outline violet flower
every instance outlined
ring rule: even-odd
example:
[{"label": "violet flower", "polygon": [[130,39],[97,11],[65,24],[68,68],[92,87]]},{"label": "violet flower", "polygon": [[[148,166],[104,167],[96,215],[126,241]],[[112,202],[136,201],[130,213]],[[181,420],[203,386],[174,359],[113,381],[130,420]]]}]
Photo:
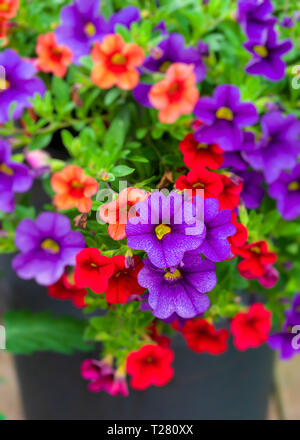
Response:
[{"label": "violet flower", "polygon": [[205,293],[213,289],[216,284],[216,277],[214,263],[208,260],[202,260],[201,256],[191,255],[185,255],[181,264],[177,267],[162,269],[153,266],[148,259],[144,259],[144,266],[138,274],[138,283],[149,290],[149,294],[148,301],[155,317],[162,319],[170,318],[174,313],[183,318],[192,318],[205,312],[209,306],[209,298]]},{"label": "violet flower", "polygon": [[14,193],[23,193],[29,190],[33,182],[33,178],[28,168],[23,164],[15,162],[11,160],[11,149],[8,143],[3,140],[0,140],[0,190],[1,194],[0,201],[0,211],[3,211],[7,213],[13,212],[15,208]]},{"label": "violet flower", "polygon": [[288,40],[277,42],[277,34],[273,28],[267,28],[262,34],[260,38],[252,39],[244,44],[244,46],[248,52],[250,52],[253,56],[252,60],[247,65],[245,70],[248,74],[257,75],[262,75],[272,81],[279,81],[284,77],[286,64],[284,62],[281,58],[283,55],[291,50],[293,46],[291,40]]},{"label": "violet flower", "polygon": [[240,0],[238,4],[238,20],[242,27],[245,32],[249,38],[258,38],[267,27],[272,25],[278,20],[274,17],[269,16],[273,11],[273,6],[271,0]]},{"label": "violet flower", "polygon": [[269,186],[269,195],[277,201],[277,208],[280,213],[285,220],[293,220],[299,216],[300,216],[300,164],[297,164],[294,168],[290,173],[284,172],[281,173],[278,179]]},{"label": "violet flower", "polygon": [[282,170],[292,168],[296,165],[298,156],[300,152],[300,143],[299,139],[300,131],[300,123],[294,115],[289,115],[285,117],[279,112],[271,112],[263,116],[261,120],[261,124],[263,135],[256,147],[253,151],[244,151],[245,158],[254,169],[263,171],[266,183],[273,183],[279,176]]},{"label": "violet flower", "polygon": [[195,113],[198,118],[203,121],[205,125],[201,126],[195,134],[195,138],[202,143],[215,143],[221,147],[224,151],[232,151],[240,149],[243,142],[243,138],[242,127],[252,125],[256,123],[258,119],[258,114],[255,106],[251,103],[240,103],[240,93],[238,87],[226,84],[218,86],[215,90],[212,98],[208,97],[200,98],[195,108]]},{"label": "violet flower", "polygon": [[[33,98],[36,93],[42,96],[46,89],[42,80],[34,76],[36,70],[32,63],[23,60],[14,50],[7,49],[0,53],[0,64],[3,68],[5,72],[5,87],[2,91],[0,88],[0,124],[7,122],[11,119],[15,120],[21,117],[24,110],[31,107],[30,98]],[[14,104],[14,108],[10,116],[12,102]]]},{"label": "violet flower", "polygon": [[263,180],[263,176],[261,173],[254,171],[249,171],[245,170],[243,171],[236,171],[237,175],[242,178],[243,182],[243,187],[241,197],[247,209],[257,209],[260,205],[264,197],[265,193],[264,189],[262,186]]},{"label": "violet flower", "polygon": [[76,254],[85,247],[85,243],[84,238],[80,232],[71,230],[70,220],[64,215],[52,212],[44,212],[38,216],[36,220],[25,219],[20,222],[16,230],[15,239],[16,247],[22,252],[13,259],[12,266],[17,273],[19,277],[27,280],[34,278],[38,284],[45,285],[51,285],[58,281],[64,272],[65,267],[69,265],[74,267]]}]

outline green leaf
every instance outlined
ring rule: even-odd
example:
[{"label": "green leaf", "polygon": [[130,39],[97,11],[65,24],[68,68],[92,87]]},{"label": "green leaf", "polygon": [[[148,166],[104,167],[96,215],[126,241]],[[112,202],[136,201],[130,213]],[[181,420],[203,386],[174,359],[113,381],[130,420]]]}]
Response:
[{"label": "green leaf", "polygon": [[50,143],[52,138],[52,133],[48,134],[37,135],[37,136],[33,138],[33,140],[30,145],[29,148],[30,151],[38,149],[42,149],[47,147]]},{"label": "green leaf", "polygon": [[112,173],[117,177],[121,177],[124,176],[131,174],[135,171],[134,168],[131,168],[125,165],[121,165],[117,166],[112,169]]},{"label": "green leaf", "polygon": [[49,311],[36,313],[24,310],[18,311],[8,311],[4,316],[3,320],[6,331],[6,347],[9,352],[16,354],[29,354],[39,351],[53,351],[65,354],[72,354],[75,350],[88,351],[92,349],[92,346],[84,341],[83,337],[86,325],[85,321],[78,320],[72,317],[55,317]]},{"label": "green leaf", "polygon": [[69,86],[63,79],[56,76],[53,76],[52,83],[52,88],[56,101],[60,106],[69,103],[70,97],[70,88]]}]

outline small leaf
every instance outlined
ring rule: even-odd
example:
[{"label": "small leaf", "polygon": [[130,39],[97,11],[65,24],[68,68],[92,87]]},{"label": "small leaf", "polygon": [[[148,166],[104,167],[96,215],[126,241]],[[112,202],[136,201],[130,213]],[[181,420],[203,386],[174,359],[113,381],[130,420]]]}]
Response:
[{"label": "small leaf", "polygon": [[133,173],[136,170],[133,168],[131,168],[125,165],[121,165],[117,166],[112,169],[112,173],[117,177],[120,177],[128,175]]}]

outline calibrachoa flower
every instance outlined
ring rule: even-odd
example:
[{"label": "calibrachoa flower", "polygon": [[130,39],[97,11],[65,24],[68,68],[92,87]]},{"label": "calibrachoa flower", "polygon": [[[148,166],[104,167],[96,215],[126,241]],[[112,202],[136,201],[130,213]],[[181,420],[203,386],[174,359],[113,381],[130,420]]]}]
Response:
[{"label": "calibrachoa flower", "polygon": [[193,70],[193,66],[182,63],[175,63],[169,67],[166,73],[165,79],[153,85],[149,93],[149,99],[154,108],[159,109],[159,118],[160,122],[170,124],[174,122],[182,115],[192,113],[199,97],[199,92],[196,86],[196,77]]},{"label": "calibrachoa flower", "polygon": [[267,310],[263,304],[257,303],[251,305],[248,312],[241,312],[235,315],[231,322],[231,329],[234,339],[234,345],[238,350],[243,351],[249,348],[254,348],[258,347],[267,341],[271,327],[271,312]]},{"label": "calibrachoa flower", "polygon": [[0,202],[0,211],[3,211],[7,213],[12,212],[15,208],[14,193],[23,193],[29,190],[33,183],[33,179],[27,167],[23,164],[11,160],[11,149],[8,143],[3,140],[0,140],[0,189],[1,193]]},{"label": "calibrachoa flower", "polygon": [[[197,250],[192,251],[192,254],[201,253],[208,259],[214,262],[219,262],[229,258],[231,249],[228,238],[236,233],[236,227],[231,223],[232,213],[229,209],[219,210],[219,202],[214,198],[209,198],[204,201],[204,221],[206,229],[206,235],[204,240]],[[196,204],[194,199],[195,215],[198,215],[197,205],[202,206],[198,203]]]},{"label": "calibrachoa flower", "polygon": [[42,80],[34,76],[36,69],[30,62],[24,61],[20,57],[16,52],[10,49],[7,49],[0,53],[0,64],[5,70],[5,89],[0,90],[0,124],[8,122],[10,117],[9,110],[12,103],[16,103],[11,116],[13,120],[19,119],[26,108],[32,107],[32,105],[29,101],[29,99],[34,97],[35,94],[44,95],[45,90],[45,86]]},{"label": "calibrachoa flower", "polygon": [[202,120],[205,124],[196,131],[195,138],[201,143],[216,143],[225,151],[231,151],[239,149],[243,141],[242,128],[256,123],[258,119],[258,114],[255,106],[251,103],[241,103],[239,88],[233,85],[225,84],[217,87],[215,90],[212,98],[208,97],[201,98],[198,102],[195,108],[195,115]]},{"label": "calibrachoa flower", "polygon": [[265,274],[268,266],[276,262],[277,256],[275,252],[271,252],[268,250],[268,246],[267,242],[263,241],[259,241],[253,243],[244,245],[244,246],[239,248],[237,252],[243,259],[238,265],[238,270],[243,276],[247,277],[247,275],[254,277],[259,277]]},{"label": "calibrachoa flower", "polygon": [[99,250],[95,248],[88,248],[84,249],[76,255],[75,280],[76,286],[83,288],[89,287],[93,292],[99,294],[104,292],[108,286],[108,281],[114,271],[114,266],[111,259],[105,256],[103,256]]},{"label": "calibrachoa flower", "polygon": [[97,193],[99,186],[96,180],[91,177],[85,175],[83,169],[77,166],[71,165],[65,167],[62,171],[53,174],[51,180],[52,189],[57,193],[54,198],[53,202],[58,209],[69,209],[75,207],[81,212],[84,213],[89,212],[92,206],[92,202],[91,197]]},{"label": "calibrachoa flower", "polygon": [[179,146],[182,153],[184,162],[187,167],[195,169],[199,169],[205,167],[213,169],[219,168],[222,164],[224,159],[223,150],[215,144],[204,144],[200,143],[195,139],[193,134],[189,133],[180,143]]},{"label": "calibrachoa flower", "polygon": [[236,233],[228,238],[228,240],[231,246],[231,251],[233,255],[237,255],[238,251],[238,248],[242,247],[246,244],[248,237],[248,231],[246,227],[241,223],[240,224],[237,220],[237,214],[233,211],[232,214],[231,223],[235,226],[236,230]]},{"label": "calibrachoa flower", "polygon": [[139,284],[149,290],[149,294],[148,301],[155,317],[162,319],[167,319],[175,313],[182,318],[192,318],[205,312],[209,306],[209,299],[206,293],[213,289],[216,284],[216,276],[214,263],[208,260],[203,260],[201,256],[188,254],[184,255],[182,262],[179,266],[163,269],[156,268],[148,259],[144,260],[145,267],[140,271],[138,278]]},{"label": "calibrachoa flower", "polygon": [[88,386],[88,390],[92,392],[97,392],[104,391],[110,394],[114,379],[114,369],[113,369],[110,361],[107,361],[105,358],[100,361],[92,359],[87,359],[82,363],[81,368],[81,376],[85,379],[90,381]]},{"label": "calibrachoa flower", "polygon": [[109,280],[107,289],[106,290],[106,299],[109,304],[124,304],[129,299],[130,295],[135,294],[139,295],[143,293],[145,289],[138,283],[138,275],[144,265],[138,256],[133,256],[133,257],[129,265],[128,259],[123,255],[116,255],[110,259],[113,265],[113,272]]},{"label": "calibrachoa flower", "polygon": [[274,287],[277,283],[279,279],[279,274],[277,270],[271,265],[269,265],[268,267],[267,265],[266,271],[262,276],[258,277],[258,282],[264,287],[269,289],[270,288]]},{"label": "calibrachoa flower", "polygon": [[277,201],[277,208],[280,213],[284,219],[288,220],[292,220],[300,216],[300,164],[297,164],[290,173],[284,172],[281,173],[278,179],[269,186],[269,195]]},{"label": "calibrachoa flower", "polygon": [[204,198],[216,197],[220,195],[223,190],[223,186],[221,178],[221,175],[211,172],[204,168],[198,167],[195,166],[187,175],[183,175],[178,178],[176,182],[176,188],[180,190],[188,189],[192,190],[192,196],[196,195],[196,190],[203,190]]},{"label": "calibrachoa flower", "polygon": [[36,220],[25,219],[20,222],[16,230],[15,239],[16,247],[22,252],[13,259],[12,266],[20,278],[27,279],[34,278],[38,284],[49,286],[58,281],[63,274],[66,266],[75,266],[75,255],[84,248],[85,244],[84,238],[80,232],[72,231],[70,221],[66,216],[57,213],[49,212],[44,212],[38,216]]},{"label": "calibrachoa flower", "polygon": [[157,345],[148,344],[143,346],[137,351],[131,352],[127,358],[126,367],[127,372],[131,377],[130,385],[135,389],[143,390],[152,385],[157,386],[164,386],[174,377],[174,371],[171,365],[174,359],[174,352],[169,348],[164,348]]},{"label": "calibrachoa flower", "polygon": [[115,85],[121,89],[130,90],[134,88],[139,83],[139,75],[137,67],[141,65],[144,59],[144,53],[141,47],[133,43],[125,43],[123,39],[119,34],[105,36],[102,43],[97,42],[94,46],[91,54],[94,64],[92,72],[92,80],[97,86],[103,89],[107,89],[111,88]]},{"label": "calibrachoa flower", "polygon": [[265,192],[262,186],[263,180],[263,176],[260,172],[250,171],[244,170],[246,171],[236,171],[237,175],[242,179],[243,186],[241,194],[241,197],[246,208],[251,209],[257,209],[264,198]]},{"label": "calibrachoa flower", "polygon": [[63,300],[72,300],[75,307],[81,308],[85,307],[85,297],[88,293],[86,289],[80,288],[75,284],[74,279],[74,273],[72,272],[69,273],[65,272],[59,280],[53,285],[48,287],[48,292],[50,296],[56,299]]},{"label": "calibrachoa flower", "polygon": [[205,229],[203,221],[194,221],[192,210],[192,205],[188,202],[184,200],[184,195],[173,192],[166,197],[161,193],[157,192],[151,194],[147,200],[136,205],[138,216],[129,219],[125,228],[127,236],[127,243],[130,248],[147,252],[150,261],[156,266],[162,268],[177,266],[181,261],[185,252],[199,247],[203,240],[205,235]]},{"label": "calibrachoa flower", "polygon": [[125,366],[120,366],[115,372],[112,385],[110,389],[109,394],[113,396],[117,395],[121,395],[125,397],[127,397],[129,394],[128,386],[126,378],[126,373]]},{"label": "calibrachoa flower", "polygon": [[273,6],[271,0],[240,0],[238,4],[238,19],[249,38],[255,38],[261,35],[264,30],[269,26],[271,26],[276,22],[276,18],[269,15],[273,12]]},{"label": "calibrachoa flower", "polygon": [[19,6],[19,0],[0,0],[0,17],[4,19],[10,19],[15,17],[17,13]]},{"label": "calibrachoa flower", "polygon": [[281,42],[277,42],[277,35],[275,30],[271,27],[267,27],[260,38],[256,38],[245,43],[244,46],[248,52],[250,52],[253,56],[252,60],[246,65],[246,72],[253,75],[262,75],[272,81],[278,81],[284,77],[286,65],[281,58],[283,55],[291,50],[293,46],[290,40],[286,40]]},{"label": "calibrachoa flower", "polygon": [[223,190],[218,196],[219,203],[220,205],[220,209],[228,209],[232,210],[238,206],[240,202],[241,194],[243,187],[243,180],[235,177],[231,178],[222,174],[220,176],[223,186]]},{"label": "calibrachoa flower", "polygon": [[266,183],[271,183],[275,181],[283,170],[293,168],[297,162],[297,158],[300,153],[300,143],[299,139],[300,131],[300,123],[294,115],[283,116],[280,112],[274,111],[263,116],[261,120],[261,124],[263,135],[259,141],[255,150],[245,152],[246,159],[254,169],[263,171]]},{"label": "calibrachoa flower", "polygon": [[73,58],[73,55],[71,51],[68,47],[61,45],[57,43],[55,34],[51,33],[47,33],[38,37],[36,48],[36,52],[38,56],[37,64],[39,69],[44,72],[51,73],[62,78],[66,75],[68,67],[71,63]]},{"label": "calibrachoa flower", "polygon": [[111,238],[115,240],[120,240],[126,238],[125,226],[129,218],[130,218],[136,215],[134,207],[137,203],[141,201],[146,200],[149,194],[145,191],[132,187],[128,187],[130,188],[126,188],[119,193],[117,200],[105,204],[101,206],[100,211],[100,218],[105,222],[109,223],[108,229],[108,233]]},{"label": "calibrachoa flower", "polygon": [[190,349],[197,353],[202,353],[206,352],[214,355],[218,355],[223,353],[227,351],[227,341],[229,337],[229,333],[227,329],[216,330],[216,328],[206,320],[201,318],[194,320],[190,320],[185,323],[182,330],[182,334],[185,339],[187,344]]}]

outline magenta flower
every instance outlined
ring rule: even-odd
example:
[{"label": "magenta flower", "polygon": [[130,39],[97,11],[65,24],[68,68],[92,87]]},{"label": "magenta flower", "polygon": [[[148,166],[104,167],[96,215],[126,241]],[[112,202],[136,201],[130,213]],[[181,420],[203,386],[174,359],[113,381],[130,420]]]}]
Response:
[{"label": "magenta flower", "polygon": [[242,127],[252,125],[256,123],[258,119],[258,114],[255,106],[251,103],[240,103],[240,93],[238,87],[226,84],[218,86],[215,90],[212,98],[207,97],[200,98],[195,108],[195,114],[205,125],[201,126],[194,136],[199,142],[208,144],[215,143],[221,147],[225,151],[232,151],[240,149],[243,142],[243,138]]},{"label": "magenta flower", "polygon": [[201,256],[185,254],[183,260],[179,266],[171,268],[160,269],[151,264],[150,260],[144,259],[144,266],[138,274],[138,283],[149,290],[148,302],[154,316],[161,319],[169,319],[174,313],[183,318],[192,318],[205,312],[209,306],[209,298],[205,293],[213,289],[217,282],[214,263],[208,260],[202,260]]},{"label": "magenta flower", "polygon": [[[0,53],[0,65],[3,66],[5,73],[5,89],[0,91],[0,125],[10,120],[10,115],[13,120],[19,119],[26,108],[32,107],[30,100],[36,93],[43,96],[46,89],[42,80],[34,76],[36,70],[32,63],[23,60],[14,50],[7,49]],[[10,114],[12,102],[15,105],[11,116]]]},{"label": "magenta flower", "polygon": [[44,212],[38,216],[36,220],[25,219],[20,222],[16,230],[15,239],[16,247],[22,252],[13,259],[12,265],[19,277],[27,280],[34,278],[38,284],[45,285],[51,285],[58,281],[63,274],[66,266],[75,266],[75,255],[85,247],[85,243],[84,238],[80,232],[72,231],[70,221],[67,217],[61,214],[50,212]]},{"label": "magenta flower", "polygon": [[184,195],[173,192],[166,197],[161,193],[155,192],[145,201],[135,205],[138,215],[129,219],[125,227],[127,238],[127,243],[130,248],[147,252],[149,258],[152,264],[160,268],[172,267],[178,265],[181,261],[185,252],[199,247],[205,236],[205,227],[202,220],[195,222],[192,211],[192,204],[184,199]]},{"label": "magenta flower", "polygon": [[253,56],[252,60],[246,65],[246,73],[254,75],[262,75],[272,81],[279,81],[285,76],[285,68],[286,66],[284,62],[281,58],[283,55],[291,50],[293,46],[291,40],[286,40],[281,42],[277,42],[277,35],[274,29],[269,27],[262,34],[260,38],[253,39],[245,43],[244,46]]},{"label": "magenta flower", "polygon": [[81,366],[81,376],[85,379],[90,381],[88,386],[88,390],[92,392],[97,392],[104,391],[109,392],[112,386],[114,377],[114,371],[111,365],[104,360],[100,361],[92,359],[86,359]]},{"label": "magenta flower", "polygon": [[33,182],[33,178],[28,168],[23,164],[18,163],[11,160],[11,149],[8,143],[3,140],[0,140],[0,189],[1,193],[0,202],[0,211],[3,211],[7,213],[12,212],[15,208],[14,193],[23,193],[29,190]]}]

